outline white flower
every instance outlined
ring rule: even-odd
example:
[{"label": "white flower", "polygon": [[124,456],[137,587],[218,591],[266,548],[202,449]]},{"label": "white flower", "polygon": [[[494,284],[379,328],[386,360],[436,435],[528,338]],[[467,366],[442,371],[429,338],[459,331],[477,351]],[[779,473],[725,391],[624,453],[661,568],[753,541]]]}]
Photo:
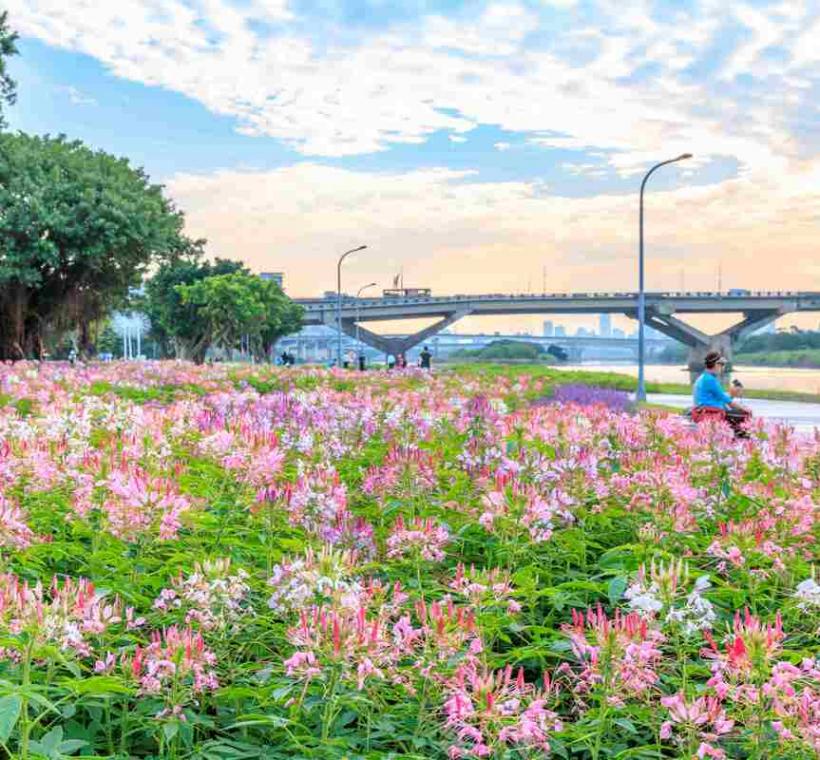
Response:
[{"label": "white flower", "polygon": [[813,578],[809,578],[798,584],[794,595],[800,602],[797,607],[804,612],[811,608],[820,607],[820,586]]},{"label": "white flower", "polygon": [[638,581],[629,586],[625,592],[624,597],[629,600],[629,606],[630,610],[639,612],[643,615],[648,616],[653,615],[662,609],[663,604],[655,595],[659,592],[654,583],[649,589],[645,589]]}]

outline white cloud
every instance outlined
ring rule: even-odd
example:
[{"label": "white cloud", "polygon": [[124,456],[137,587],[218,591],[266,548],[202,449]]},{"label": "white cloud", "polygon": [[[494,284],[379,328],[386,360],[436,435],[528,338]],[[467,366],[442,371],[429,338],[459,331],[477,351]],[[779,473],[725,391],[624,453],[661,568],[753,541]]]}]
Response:
[{"label": "white cloud", "polygon": [[513,146],[508,142],[501,141],[494,143],[494,148],[499,151],[502,152],[509,150]]},{"label": "white cloud", "polygon": [[69,86],[62,89],[67,94],[69,101],[72,105],[97,105],[97,100],[72,86]]},{"label": "white cloud", "polygon": [[[308,155],[346,156],[381,150],[395,143],[420,143],[437,130],[465,133],[480,123],[526,133],[545,146],[598,149],[612,153],[617,171],[632,173],[646,157],[658,158],[683,148],[699,154],[734,156],[745,166],[765,164],[778,172],[800,155],[800,135],[793,132],[790,115],[806,101],[811,83],[816,81],[817,45],[808,34],[818,21],[811,4],[786,2],[764,12],[744,3],[733,4],[729,17],[721,0],[704,0],[697,14],[668,11],[662,22],[653,18],[648,0],[636,0],[616,5],[598,3],[594,18],[580,9],[575,27],[556,36],[548,25],[563,0],[536,6],[507,2],[494,4],[470,21],[431,15],[356,37],[355,31],[312,39],[303,20],[294,18],[285,0],[252,0],[241,5],[225,0],[79,0],[5,0],[15,26],[27,35],[96,57],[119,76],[185,93],[216,113],[235,117],[243,133],[274,136]],[[766,84],[765,96],[745,97],[727,89],[721,75],[685,76],[686,66],[700,60],[728,20],[751,35],[732,54],[723,74],[734,79],[742,73]],[[765,49],[775,43],[795,51],[777,66],[761,59]],[[268,25],[264,34],[253,21]]]},{"label": "white cloud", "polygon": [[467,138],[460,135],[449,134],[448,137],[451,142],[456,143],[463,143],[467,141]]}]

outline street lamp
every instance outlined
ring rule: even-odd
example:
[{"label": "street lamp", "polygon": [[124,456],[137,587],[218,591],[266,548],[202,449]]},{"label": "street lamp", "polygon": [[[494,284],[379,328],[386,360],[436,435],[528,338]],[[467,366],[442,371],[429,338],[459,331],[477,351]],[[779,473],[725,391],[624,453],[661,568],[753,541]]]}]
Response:
[{"label": "street lamp", "polygon": [[338,333],[337,354],[337,367],[341,368],[342,364],[342,331],[341,308],[341,267],[344,260],[350,254],[366,249],[367,245],[362,245],[358,247],[347,251],[340,256],[337,266],[337,329]]},{"label": "street lamp", "polygon": [[360,312],[359,297],[364,290],[377,285],[376,281],[371,283],[361,286],[356,293],[356,341],[359,354],[361,354],[360,327],[359,323],[360,317]]},{"label": "street lamp", "polygon": [[639,335],[638,356],[638,384],[636,400],[643,403],[646,399],[645,374],[645,304],[644,271],[644,192],[646,184],[649,178],[656,170],[665,165],[692,158],[692,154],[685,153],[675,158],[663,161],[655,165],[646,173],[641,184],[640,191],[639,216],[639,283],[638,306]]}]

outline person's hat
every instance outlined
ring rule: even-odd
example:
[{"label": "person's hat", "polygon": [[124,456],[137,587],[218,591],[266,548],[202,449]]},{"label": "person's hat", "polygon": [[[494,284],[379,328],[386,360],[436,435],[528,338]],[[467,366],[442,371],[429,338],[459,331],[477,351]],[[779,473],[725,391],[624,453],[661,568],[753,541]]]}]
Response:
[{"label": "person's hat", "polygon": [[726,358],[722,356],[720,352],[712,350],[708,352],[705,357],[704,362],[706,367],[709,368],[713,367],[718,364],[726,364],[727,362]]}]

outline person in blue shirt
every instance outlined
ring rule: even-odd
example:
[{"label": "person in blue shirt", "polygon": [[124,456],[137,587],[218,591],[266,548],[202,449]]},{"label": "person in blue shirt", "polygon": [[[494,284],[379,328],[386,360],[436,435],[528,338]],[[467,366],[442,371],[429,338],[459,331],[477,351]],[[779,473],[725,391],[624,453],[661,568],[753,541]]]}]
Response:
[{"label": "person in blue shirt", "polygon": [[737,400],[742,388],[740,383],[734,384],[728,394],[722,387],[720,378],[728,361],[717,351],[709,351],[704,359],[705,369],[696,382],[693,389],[694,408],[692,412],[692,418],[696,423],[709,418],[719,418],[729,423],[737,435],[745,437],[744,425],[751,416],[751,412],[740,404]]}]

